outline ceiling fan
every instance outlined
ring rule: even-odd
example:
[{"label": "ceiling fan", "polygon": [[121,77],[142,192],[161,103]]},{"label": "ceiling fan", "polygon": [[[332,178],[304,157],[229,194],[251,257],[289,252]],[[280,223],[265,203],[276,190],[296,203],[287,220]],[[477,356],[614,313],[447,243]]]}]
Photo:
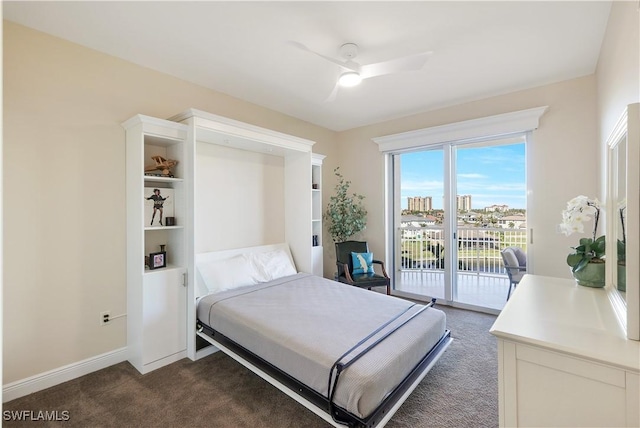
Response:
[{"label": "ceiling fan", "polygon": [[336,98],[338,87],[351,87],[360,84],[362,80],[378,76],[422,69],[426,62],[427,58],[433,51],[429,51],[376,63],[362,65],[354,61],[358,52],[358,46],[354,43],[346,43],[340,46],[339,51],[340,56],[343,60],[327,56],[312,50],[301,43],[293,41],[289,43],[300,49],[316,55],[341,67],[346,71],[341,72],[333,91],[326,101],[331,101]]}]

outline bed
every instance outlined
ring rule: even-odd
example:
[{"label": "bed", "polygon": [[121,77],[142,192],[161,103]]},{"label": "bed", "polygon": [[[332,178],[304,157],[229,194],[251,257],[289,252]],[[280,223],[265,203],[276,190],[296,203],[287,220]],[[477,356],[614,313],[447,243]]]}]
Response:
[{"label": "bed", "polygon": [[422,305],[296,271],[287,244],[280,244],[196,255],[197,284],[200,296],[197,301],[197,317],[198,335],[267,380],[334,426],[381,427],[386,423],[442,354],[451,341],[444,313],[428,305]]}]

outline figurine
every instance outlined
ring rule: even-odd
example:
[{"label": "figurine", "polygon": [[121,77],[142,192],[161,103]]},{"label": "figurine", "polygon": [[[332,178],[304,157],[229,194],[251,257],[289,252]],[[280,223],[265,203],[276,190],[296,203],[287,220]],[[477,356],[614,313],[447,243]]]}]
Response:
[{"label": "figurine", "polygon": [[153,189],[153,195],[145,198],[147,200],[151,200],[154,202],[153,211],[150,224],[152,226],[157,212],[159,212],[159,223],[162,227],[163,225],[162,221],[164,205],[164,201],[170,197],[162,197],[160,189]]},{"label": "figurine", "polygon": [[178,160],[167,159],[158,155],[150,157],[155,161],[155,165],[145,167],[145,172],[157,170],[161,170],[163,176],[173,177],[171,169],[178,164]]}]

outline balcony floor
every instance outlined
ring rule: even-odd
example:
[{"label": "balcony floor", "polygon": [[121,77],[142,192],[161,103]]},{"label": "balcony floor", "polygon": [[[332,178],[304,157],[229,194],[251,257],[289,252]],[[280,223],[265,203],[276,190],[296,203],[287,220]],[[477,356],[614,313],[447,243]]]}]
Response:
[{"label": "balcony floor", "polygon": [[[500,310],[505,306],[509,283],[507,275],[493,274],[458,272],[457,277],[457,287],[458,293],[455,301],[476,306]],[[425,296],[444,299],[444,272],[436,270],[417,270],[403,270],[396,275],[395,290]]]}]

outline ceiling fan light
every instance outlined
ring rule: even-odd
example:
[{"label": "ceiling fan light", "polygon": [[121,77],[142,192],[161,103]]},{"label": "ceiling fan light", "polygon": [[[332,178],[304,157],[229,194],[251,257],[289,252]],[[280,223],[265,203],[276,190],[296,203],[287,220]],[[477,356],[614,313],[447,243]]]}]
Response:
[{"label": "ceiling fan light", "polygon": [[350,87],[355,86],[361,83],[362,79],[359,73],[353,71],[349,71],[342,74],[339,78],[338,83],[343,87]]}]

